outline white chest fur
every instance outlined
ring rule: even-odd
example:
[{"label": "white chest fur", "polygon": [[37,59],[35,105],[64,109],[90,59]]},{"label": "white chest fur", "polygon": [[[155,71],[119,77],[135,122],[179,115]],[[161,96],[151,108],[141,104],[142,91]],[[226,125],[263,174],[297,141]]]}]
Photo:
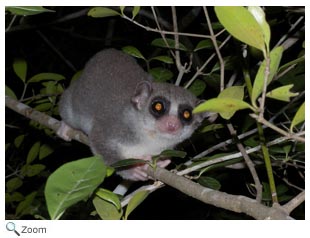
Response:
[{"label": "white chest fur", "polygon": [[139,143],[133,145],[131,144],[118,144],[118,148],[124,158],[139,158],[143,156],[150,155],[157,155],[161,153],[163,151],[167,149],[173,148],[177,143],[177,142],[170,143],[173,142],[168,140],[163,139],[159,140],[157,138],[155,139],[152,137],[147,137],[147,138]]}]

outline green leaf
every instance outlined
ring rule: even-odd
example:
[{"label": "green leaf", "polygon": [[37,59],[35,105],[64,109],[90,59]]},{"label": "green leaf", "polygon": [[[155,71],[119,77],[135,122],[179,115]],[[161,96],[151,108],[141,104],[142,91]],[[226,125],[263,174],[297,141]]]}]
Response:
[{"label": "green leaf", "polygon": [[265,52],[265,38],[263,30],[254,17],[246,8],[238,6],[229,6],[225,7],[221,6],[215,6],[215,12],[220,22],[230,34],[239,40],[264,52]]},{"label": "green leaf", "polygon": [[39,155],[39,160],[41,160],[49,155],[54,152],[54,149],[47,144],[43,144],[40,148]]},{"label": "green leaf", "polygon": [[214,178],[206,176],[203,176],[198,179],[198,183],[203,186],[206,187],[210,188],[214,190],[219,190],[221,187],[221,185],[219,181]]},{"label": "green leaf", "polygon": [[78,202],[84,199],[89,197],[94,191],[103,181],[105,177],[106,173],[106,168],[101,157],[99,156],[94,156],[67,163],[62,166],[52,173],[47,180],[45,188],[45,195],[48,211],[51,219],[59,219],[66,209]]},{"label": "green leaf", "polygon": [[198,113],[208,111],[220,113],[223,118],[225,119],[229,119],[231,117],[225,117],[225,115],[230,115],[239,110],[245,109],[249,109],[254,110],[249,104],[241,100],[237,99],[230,98],[228,101],[227,98],[214,98],[209,100],[208,100],[200,104],[195,108],[194,107],[193,113]]},{"label": "green leaf", "polygon": [[269,52],[270,36],[270,29],[269,25],[266,20],[265,15],[265,13],[261,7],[255,6],[249,6],[248,8],[249,12],[253,15],[259,25],[260,25],[263,32],[264,37],[265,41],[265,44],[267,48],[267,52]]},{"label": "green leaf", "polygon": [[41,73],[37,74],[32,77],[28,80],[28,83],[34,83],[38,82],[51,80],[54,81],[59,81],[64,79],[66,78],[62,75],[54,73]]},{"label": "green leaf", "polygon": [[[225,66],[225,70],[236,70],[236,65],[240,64],[239,63],[239,61],[238,57],[232,56],[226,56],[228,57],[224,57],[223,59]],[[221,67],[220,63],[218,62],[217,61],[211,70],[210,73],[214,73],[218,71],[220,71]]]},{"label": "green leaf", "polygon": [[294,85],[292,84],[284,86],[280,87],[279,87],[271,91],[266,94],[267,97],[283,101],[288,102],[290,101],[290,97],[294,97],[298,95],[300,93],[294,93],[290,92],[290,90]]},{"label": "green leaf", "polygon": [[149,72],[155,80],[157,82],[164,82],[168,81],[172,79],[174,75],[173,74],[171,71],[161,67],[157,67],[150,69]]},{"label": "green leaf", "polygon": [[212,124],[208,125],[199,130],[199,133],[206,133],[206,132],[218,130],[224,128],[224,125],[222,124]]},{"label": "green leaf", "polygon": [[15,59],[13,63],[13,68],[16,75],[25,83],[26,79],[27,69],[27,64],[25,60],[23,59]]},{"label": "green leaf", "polygon": [[279,75],[282,71],[283,72],[288,68],[291,66],[305,61],[305,55],[304,55],[300,57],[285,64],[280,67],[278,71]]},{"label": "green leaf", "polygon": [[308,67],[304,64],[306,63],[304,61],[295,65],[287,71],[285,72],[279,69],[277,75],[281,76],[282,77],[277,77],[277,82],[281,83],[283,85],[294,84],[293,90],[298,92],[301,91],[305,90],[305,82],[306,84],[305,75],[305,67]]},{"label": "green leaf", "polygon": [[5,9],[13,14],[18,15],[26,16],[30,15],[34,15],[46,12],[55,12],[55,11],[47,9],[41,6],[8,6],[10,7],[6,7]]},{"label": "green leaf", "polygon": [[242,100],[244,96],[244,86],[232,86],[228,88],[227,88],[220,92],[220,95],[219,93],[218,98],[231,98],[238,99]]},{"label": "green leaf", "polygon": [[57,92],[57,82],[53,81],[49,81],[42,84],[45,86],[45,92],[48,94],[56,94]]},{"label": "green leaf", "polygon": [[25,135],[21,135],[17,136],[14,140],[14,144],[16,148],[19,148],[23,142],[25,137]]},{"label": "green leaf", "polygon": [[122,48],[122,51],[134,57],[143,59],[145,60],[144,56],[142,54],[136,47],[130,46],[126,46]]},{"label": "green leaf", "polygon": [[111,165],[110,166],[116,169],[116,168],[120,168],[124,167],[131,166],[139,164],[143,164],[148,163],[148,161],[140,159],[123,159],[125,160],[120,160],[116,162]]},{"label": "green leaf", "polygon": [[126,221],[128,217],[132,211],[146,199],[149,194],[149,191],[145,190],[140,190],[142,191],[139,191],[135,194],[134,195],[129,202],[127,206],[126,212],[125,215],[125,219]]},{"label": "green leaf", "polygon": [[[175,47],[175,40],[167,38],[166,39],[167,45],[165,42],[162,38],[156,38],[158,39],[154,39],[151,43],[151,45],[164,48],[169,48],[174,49]],[[187,48],[181,43],[179,43],[179,50],[186,51],[187,51]]]},{"label": "green leaf", "polygon": [[[64,87],[59,83],[57,83],[56,86],[56,93],[61,95],[64,91]],[[57,96],[53,96],[48,98],[51,99],[53,98],[53,99]],[[57,111],[58,113],[58,110],[54,110]],[[55,106],[54,109],[56,108]],[[53,101],[54,103],[54,100]]]},{"label": "green leaf", "polygon": [[23,182],[20,178],[16,177],[14,178],[13,178],[7,181],[6,184],[6,192],[12,192],[16,190],[20,187],[22,186]]},{"label": "green leaf", "polygon": [[262,196],[264,200],[269,201],[271,200],[271,196],[270,185],[268,183],[264,182],[262,182],[263,187],[263,191]]},{"label": "green leaf", "polygon": [[169,157],[184,158],[186,157],[187,153],[183,151],[175,150],[163,150],[165,151],[161,152],[159,156],[162,157]]},{"label": "green leaf", "polygon": [[5,151],[7,151],[7,150],[11,145],[11,143],[6,143],[5,146]]},{"label": "green leaf", "polygon": [[134,6],[133,8],[132,15],[132,19],[134,19],[139,12],[140,10],[140,6]]},{"label": "green leaf", "polygon": [[106,220],[118,220],[120,219],[122,215],[122,211],[118,209],[111,203],[96,196],[93,200],[93,204],[97,212],[101,219]]},{"label": "green leaf", "polygon": [[107,166],[107,170],[106,177],[110,177],[115,171],[115,169],[110,166]]},{"label": "green leaf", "polygon": [[81,74],[82,74],[83,70],[80,70],[76,72],[72,77],[70,81],[70,85],[76,80],[79,78],[80,78]]},{"label": "green leaf", "polygon": [[285,194],[285,195],[278,196],[278,202],[281,203],[287,202],[291,200],[294,196],[293,195],[289,195]]},{"label": "green leaf", "polygon": [[[232,86],[228,88],[227,88],[220,92],[220,93],[218,96],[218,98],[231,98],[236,99],[243,100],[244,94],[244,86]],[[235,111],[228,111],[220,113],[221,117],[227,119],[231,118],[234,115]]]},{"label": "green leaf", "polygon": [[47,103],[43,103],[38,105],[34,107],[34,109],[41,112],[45,112],[50,110],[52,108],[53,104],[49,102]]},{"label": "green leaf", "polygon": [[124,12],[125,6],[120,6],[121,15],[124,15]]},{"label": "green leaf", "polygon": [[201,95],[204,91],[206,87],[206,83],[204,81],[200,80],[195,80],[193,84],[187,89],[194,94],[196,96],[197,96]]},{"label": "green leaf", "polygon": [[[236,99],[242,101],[242,100],[244,96],[244,86],[231,86],[231,87],[224,89],[218,96],[218,98],[228,98],[230,99],[225,101],[229,102],[230,100],[231,99]],[[228,110],[220,112],[219,112],[222,117],[223,118],[228,119],[232,117],[236,111],[237,110]]]},{"label": "green leaf", "polygon": [[112,9],[104,7],[93,7],[95,8],[91,8],[88,12],[87,15],[95,18],[99,18],[115,16],[119,16],[120,14],[120,13]]},{"label": "green leaf", "polygon": [[[240,158],[237,158],[222,162],[218,163],[205,167],[201,170],[199,172],[198,178],[199,177],[203,174],[207,172],[215,169],[224,168],[227,166],[232,165],[238,163],[244,159],[242,157],[238,157]],[[204,161],[212,160],[213,159],[223,156],[227,155],[229,154],[220,153],[223,155],[217,154],[210,157],[207,157],[199,159],[199,161],[192,164],[191,165],[190,167],[194,166],[203,162]]]},{"label": "green leaf", "polygon": [[300,123],[304,121],[305,121],[305,101],[299,108],[295,115],[293,119],[290,127],[290,131],[293,132],[293,127],[294,127]]},{"label": "green leaf", "polygon": [[5,193],[5,203],[20,202],[24,200],[25,198],[21,193],[17,192],[13,192],[12,194],[10,193]]},{"label": "green leaf", "polygon": [[286,159],[287,158],[292,149],[292,145],[287,145],[283,147],[283,151],[284,151],[286,155]]},{"label": "green leaf", "polygon": [[39,153],[40,147],[40,142],[38,141],[39,142],[35,142],[30,149],[27,156],[26,163],[29,164],[36,159]]},{"label": "green leaf", "polygon": [[42,164],[37,164],[31,165],[28,164],[24,165],[21,169],[21,175],[28,177],[32,177],[37,175],[41,173],[44,169],[45,171],[46,166]]},{"label": "green leaf", "polygon": [[168,64],[172,64],[174,63],[173,59],[169,56],[157,56],[152,58],[148,61],[155,60],[157,60]]},{"label": "green leaf", "polygon": [[12,97],[13,99],[17,99],[17,97],[15,93],[12,91],[14,90],[12,90],[7,86],[5,86],[5,95],[8,96]]},{"label": "green leaf", "polygon": [[[213,49],[214,47],[212,40],[208,39],[204,39],[206,40],[202,40],[199,42],[198,43],[194,50],[194,52],[198,51],[202,49]],[[218,43],[219,44],[220,44],[219,40]]]},{"label": "green leaf", "polygon": [[37,194],[37,192],[33,192],[31,193],[25,197],[25,200],[19,203],[16,209],[16,216],[21,216],[27,214],[29,214],[31,209],[31,205],[33,202],[33,201]]},{"label": "green leaf", "polygon": [[279,196],[286,194],[285,193],[289,191],[289,189],[286,185],[282,184],[278,185],[276,188],[278,197]]},{"label": "green leaf", "polygon": [[[266,66],[266,60],[264,60],[262,64],[260,66],[255,78],[252,92],[251,101],[252,105],[256,105],[256,101],[260,94],[262,93],[263,89],[265,76]],[[267,87],[277,72],[282,56],[283,50],[283,46],[282,48],[281,46],[274,49],[270,52],[270,63],[269,76],[267,82]]]},{"label": "green leaf", "polygon": [[290,147],[291,149],[291,145],[287,145],[289,146],[274,146],[270,147],[270,152],[273,154],[288,154],[289,151],[287,151],[288,149],[291,150]]},{"label": "green leaf", "polygon": [[111,203],[119,210],[121,210],[122,207],[118,196],[114,193],[106,189],[101,188],[100,187],[96,193],[97,196],[103,200],[104,200]]}]

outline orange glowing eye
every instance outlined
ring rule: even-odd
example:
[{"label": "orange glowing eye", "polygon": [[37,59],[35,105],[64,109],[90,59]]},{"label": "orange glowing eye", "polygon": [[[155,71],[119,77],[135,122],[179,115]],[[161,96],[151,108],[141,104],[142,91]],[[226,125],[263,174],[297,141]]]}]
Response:
[{"label": "orange glowing eye", "polygon": [[151,114],[156,118],[158,118],[166,114],[167,110],[168,110],[167,106],[167,102],[163,98],[159,97],[157,98],[156,98],[152,101],[150,109]]},{"label": "orange glowing eye", "polygon": [[183,113],[184,120],[185,119],[190,119],[191,117],[191,113],[189,111],[185,110]]},{"label": "orange glowing eye", "polygon": [[150,113],[156,118],[159,118],[163,116],[168,112],[169,112],[169,108],[170,104],[164,97],[154,97],[149,108]]},{"label": "orange glowing eye", "polygon": [[154,109],[159,112],[163,110],[163,106],[162,103],[158,102],[154,105]]}]

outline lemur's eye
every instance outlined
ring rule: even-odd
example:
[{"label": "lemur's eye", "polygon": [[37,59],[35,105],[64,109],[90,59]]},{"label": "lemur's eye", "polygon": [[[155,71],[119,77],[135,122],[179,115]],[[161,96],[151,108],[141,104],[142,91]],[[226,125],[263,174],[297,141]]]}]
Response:
[{"label": "lemur's eye", "polygon": [[188,121],[191,120],[192,115],[190,111],[188,110],[184,110],[182,114],[184,120]]},{"label": "lemur's eye", "polygon": [[163,98],[160,97],[153,99],[150,110],[151,114],[158,118],[159,117],[163,116],[166,113],[168,109],[168,104],[166,100]]},{"label": "lemur's eye", "polygon": [[179,110],[179,116],[180,120],[184,122],[184,123],[188,123],[191,122],[192,118],[192,108],[189,106],[184,105],[180,105]]},{"label": "lemur's eye", "polygon": [[165,111],[164,110],[164,104],[163,106],[162,102],[155,102],[153,105],[153,107],[154,111],[159,112]]}]

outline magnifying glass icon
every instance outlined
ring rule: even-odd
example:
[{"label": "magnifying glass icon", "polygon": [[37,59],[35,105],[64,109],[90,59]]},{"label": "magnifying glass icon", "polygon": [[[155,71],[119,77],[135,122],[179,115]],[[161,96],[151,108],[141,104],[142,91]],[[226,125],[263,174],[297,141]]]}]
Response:
[{"label": "magnifying glass icon", "polygon": [[6,229],[9,231],[14,231],[16,235],[20,236],[20,234],[16,231],[15,226],[16,225],[12,222],[8,222],[6,225]]}]

